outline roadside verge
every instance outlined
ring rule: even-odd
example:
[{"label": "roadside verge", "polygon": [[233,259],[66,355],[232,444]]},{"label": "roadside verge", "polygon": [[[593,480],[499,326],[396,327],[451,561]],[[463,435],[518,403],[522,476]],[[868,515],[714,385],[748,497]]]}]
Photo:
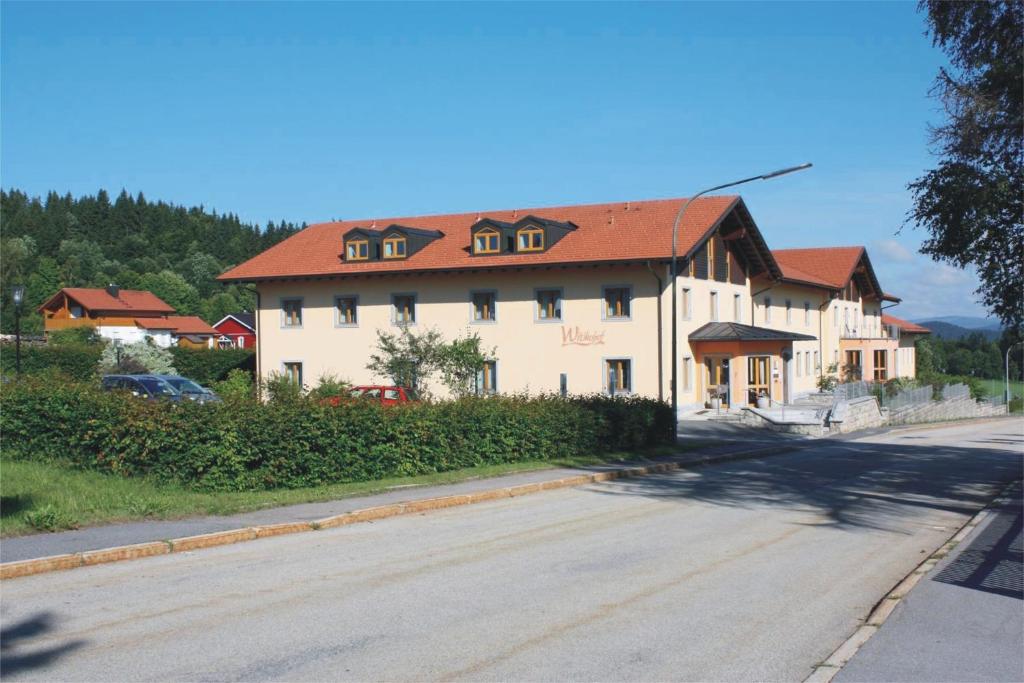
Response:
[{"label": "roadside verge", "polygon": [[574,487],[618,479],[658,474],[715,463],[768,456],[803,449],[813,445],[813,440],[790,441],[714,454],[695,452],[684,454],[670,460],[645,465],[610,468],[595,472],[444,496],[416,499],[353,510],[317,519],[258,525],[169,539],[157,539],[147,542],[27,559],[0,564],[0,580],[109,563],[131,560],[178,552],[185,552],[288,534],[311,532],[398,516],[515,497],[556,489]]}]

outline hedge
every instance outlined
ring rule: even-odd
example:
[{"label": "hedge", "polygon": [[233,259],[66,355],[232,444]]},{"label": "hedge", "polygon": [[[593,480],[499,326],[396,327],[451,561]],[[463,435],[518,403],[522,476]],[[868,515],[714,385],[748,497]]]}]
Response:
[{"label": "hedge", "polygon": [[0,423],[4,448],[13,458],[55,460],[77,467],[131,476],[146,476],[203,490],[252,490],[301,487],[431,473],[486,464],[569,457],[647,447],[672,441],[671,409],[666,404],[643,398],[576,397],[495,397],[383,407],[366,401],[332,408],[307,399],[267,405],[253,401],[202,405],[186,402],[169,407],[103,391],[84,384],[51,385],[27,379],[8,385],[0,396]]},{"label": "hedge", "polygon": [[182,347],[171,347],[171,352],[174,358],[174,365],[179,374],[190,378],[203,385],[208,385],[214,382],[224,380],[232,369],[241,369],[253,372],[255,368],[255,358],[254,351],[247,349],[198,349]]},{"label": "hedge", "polygon": [[[104,346],[97,344],[57,344],[21,344],[21,369],[24,374],[34,374],[57,371],[77,380],[85,381],[96,377],[97,365]],[[13,377],[16,369],[16,353],[15,344],[3,343],[0,347],[0,369],[3,375]]]}]

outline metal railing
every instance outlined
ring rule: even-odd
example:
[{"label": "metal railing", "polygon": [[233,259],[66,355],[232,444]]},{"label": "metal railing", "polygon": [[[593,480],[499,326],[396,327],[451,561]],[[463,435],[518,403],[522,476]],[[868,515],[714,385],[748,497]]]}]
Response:
[{"label": "metal railing", "polygon": [[942,399],[945,400],[970,398],[970,390],[968,386],[963,384],[952,384],[943,387],[942,392]]},{"label": "metal railing", "polygon": [[892,396],[887,395],[883,392],[881,398],[881,405],[892,410],[896,410],[916,405],[925,404],[931,402],[933,395],[933,389],[930,385],[921,387],[904,389]]}]

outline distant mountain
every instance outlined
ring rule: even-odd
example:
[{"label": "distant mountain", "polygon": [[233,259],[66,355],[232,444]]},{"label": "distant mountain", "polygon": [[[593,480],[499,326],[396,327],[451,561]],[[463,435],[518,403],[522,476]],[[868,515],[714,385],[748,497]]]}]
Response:
[{"label": "distant mountain", "polygon": [[970,330],[992,330],[999,331],[1003,328],[997,319],[987,318],[972,316],[941,316],[927,319],[913,321],[926,326],[926,322],[936,323],[934,322],[944,323]]},{"label": "distant mountain", "polygon": [[[924,321],[917,323],[932,331],[932,335],[937,338],[952,340],[957,340],[965,337],[971,334],[979,333],[985,336],[986,339],[998,339],[1001,335],[1001,329],[981,328],[969,328],[948,322],[949,318]],[[967,320],[984,320],[977,318],[963,318]]]}]

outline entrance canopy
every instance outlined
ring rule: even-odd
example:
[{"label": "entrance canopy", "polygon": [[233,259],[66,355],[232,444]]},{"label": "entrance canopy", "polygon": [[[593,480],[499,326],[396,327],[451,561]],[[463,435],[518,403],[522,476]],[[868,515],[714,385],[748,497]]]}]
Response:
[{"label": "entrance canopy", "polygon": [[769,341],[815,341],[816,337],[809,335],[783,331],[731,322],[711,322],[692,332],[687,338],[692,342],[715,341],[750,342]]}]

